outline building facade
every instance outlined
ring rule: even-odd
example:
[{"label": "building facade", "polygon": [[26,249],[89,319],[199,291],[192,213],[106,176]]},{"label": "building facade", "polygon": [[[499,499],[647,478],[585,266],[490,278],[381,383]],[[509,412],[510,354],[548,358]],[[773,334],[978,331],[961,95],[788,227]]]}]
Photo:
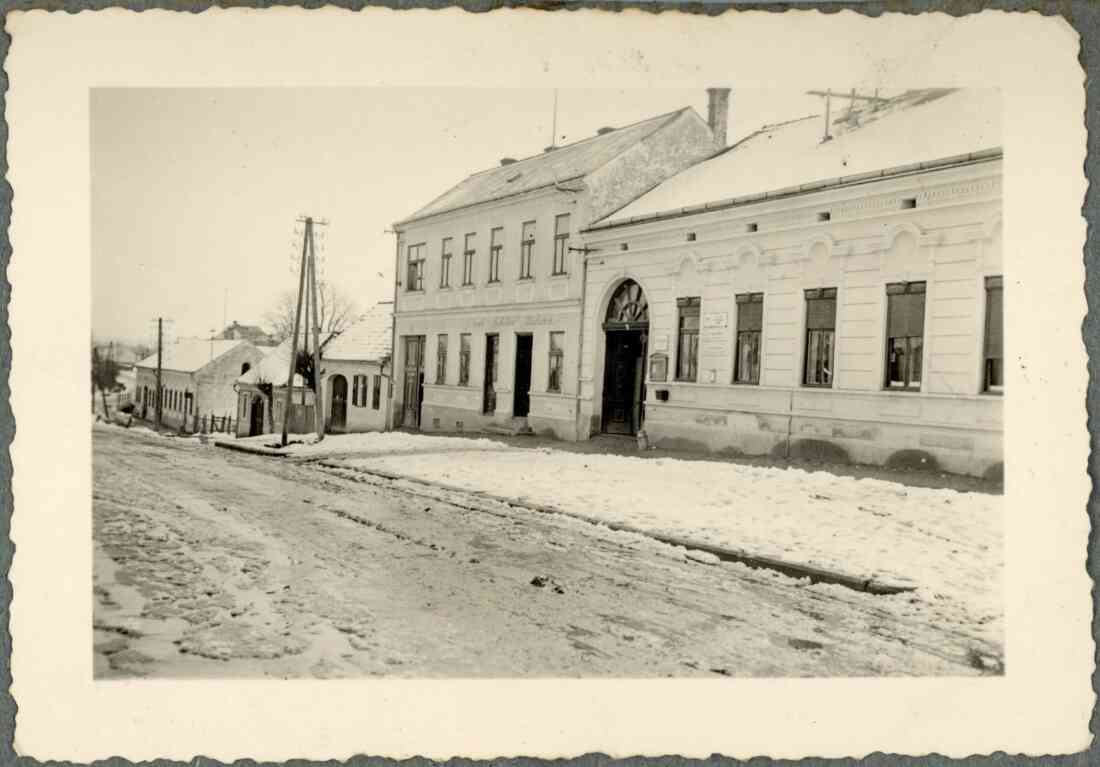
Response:
[{"label": "building facade", "polygon": [[390,419],[393,387],[392,382],[391,352],[393,323],[393,302],[378,303],[362,317],[329,342],[324,349],[322,365],[322,387],[327,431],[333,433],[347,433],[385,430]]},{"label": "building facade", "polygon": [[[716,131],[690,108],[615,130],[603,129],[598,136],[518,161],[503,159],[501,166],[470,177],[394,227],[397,234],[393,425],[429,431],[531,430],[573,440],[580,436],[577,380],[584,285],[583,262],[576,247],[579,230],[629,202],[665,178],[715,152]],[[724,105],[725,90],[711,95]]]},{"label": "building facade", "polygon": [[289,340],[267,351],[261,361],[244,372],[236,379],[235,388],[237,393],[236,412],[236,435],[242,437],[281,433],[289,411],[289,420],[286,424],[289,432],[299,434],[310,433],[315,430],[314,409],[314,395],[311,389],[304,384],[303,377],[296,372],[293,376],[289,410],[287,408],[287,383],[290,371],[290,344]]},{"label": "building facade", "polygon": [[[196,423],[203,417],[232,418],[237,410],[236,379],[263,359],[263,352],[248,341],[238,340],[181,340],[164,348],[161,357],[161,381],[162,425],[187,431],[196,431]],[[151,421],[156,418],[157,387],[157,355],[153,354],[136,364],[136,413],[143,418]]]},{"label": "building facade", "polygon": [[[1003,472],[1003,340],[1002,167],[998,100],[987,93],[912,92],[855,117],[855,124],[832,126],[823,142],[820,118],[768,128],[589,228],[583,235],[588,255],[580,403],[585,436],[601,432],[635,434],[643,429],[650,444],[729,453],[930,467],[979,476]],[[949,124],[958,130],[943,146],[922,146],[920,133],[944,135],[930,126]],[[781,166],[796,185],[768,187]],[[746,194],[723,199],[712,195],[717,188]],[[829,170],[850,168],[855,173],[823,177]]]}]

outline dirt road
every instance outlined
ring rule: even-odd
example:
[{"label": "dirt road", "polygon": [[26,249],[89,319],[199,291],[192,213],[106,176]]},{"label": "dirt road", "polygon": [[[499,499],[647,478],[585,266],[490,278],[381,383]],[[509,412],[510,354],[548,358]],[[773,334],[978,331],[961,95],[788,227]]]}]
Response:
[{"label": "dirt road", "polygon": [[564,518],[479,502],[477,510],[327,473],[317,466],[226,451],[185,441],[97,425],[94,431],[95,656],[97,677],[279,677],[754,676],[978,674],[983,647],[974,639],[929,626],[899,623],[880,608],[883,598],[806,584],[766,571],[695,561],[682,549]]}]

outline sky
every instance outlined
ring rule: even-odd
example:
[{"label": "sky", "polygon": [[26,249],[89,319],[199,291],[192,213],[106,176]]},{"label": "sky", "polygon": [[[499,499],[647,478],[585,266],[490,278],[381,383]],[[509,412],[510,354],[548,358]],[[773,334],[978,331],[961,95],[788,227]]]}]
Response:
[{"label": "sky", "polygon": [[[536,155],[551,142],[554,91],[546,89],[402,88],[168,89],[93,89],[91,98],[92,279],[93,337],[147,343],[155,339],[156,318],[165,317],[167,338],[206,337],[233,321],[260,325],[281,292],[297,288],[296,261],[301,251],[301,214],[329,222],[318,230],[319,275],[352,297],[363,312],[376,301],[392,299],[394,243],[389,227],[472,173],[497,165],[500,158]],[[705,119],[707,96],[703,87],[692,90],[558,90],[556,143],[563,144],[590,137],[602,126],[621,126],[690,105]],[[765,124],[821,112],[820,98],[797,93],[734,90],[731,97],[729,143]]]}]

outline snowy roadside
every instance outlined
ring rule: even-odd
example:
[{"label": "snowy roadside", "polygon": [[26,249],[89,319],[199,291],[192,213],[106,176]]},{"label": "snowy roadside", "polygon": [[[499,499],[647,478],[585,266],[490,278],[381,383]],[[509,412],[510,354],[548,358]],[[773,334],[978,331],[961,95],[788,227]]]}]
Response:
[{"label": "snowy roadside", "polygon": [[597,454],[579,454],[546,448],[524,449],[491,440],[432,436],[390,432],[332,436],[315,445],[308,434],[297,437],[304,443],[288,446],[286,453],[299,456],[332,456],[343,466],[386,472],[510,498],[754,554],[844,573],[859,578],[916,585],[915,592],[880,598],[883,607],[903,619],[932,622],[1000,646],[1002,642],[1002,496],[915,487],[880,480],[843,477],[823,472],[668,459],[649,459]]}]

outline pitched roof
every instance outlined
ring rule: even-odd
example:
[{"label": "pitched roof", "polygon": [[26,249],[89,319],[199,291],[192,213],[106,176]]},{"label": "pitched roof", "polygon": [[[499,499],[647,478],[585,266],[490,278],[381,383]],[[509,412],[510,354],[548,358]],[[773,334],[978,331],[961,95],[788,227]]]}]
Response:
[{"label": "pitched roof", "polygon": [[687,107],[654,117],[502,166],[488,169],[471,175],[402,221],[398,225],[459,208],[511,196],[586,176],[611,160],[691,108]]},{"label": "pitched roof", "polygon": [[[270,383],[278,387],[285,387],[288,378],[290,363],[290,338],[273,348],[259,361],[246,372],[237,378],[237,383],[248,384],[256,384],[262,382]],[[293,378],[293,386],[297,388],[304,386],[304,378],[296,372]]]},{"label": "pitched roof", "polygon": [[820,115],[762,127],[729,149],[670,178],[642,196],[593,225],[593,229],[666,214],[671,216],[685,209],[845,177],[997,149],[1002,145],[1000,93],[992,89],[926,89],[905,92],[874,109],[869,105],[855,109],[849,122],[846,106],[839,109],[840,117],[830,125],[831,140],[822,142],[824,124]]},{"label": "pitched roof", "polygon": [[392,344],[392,331],[393,301],[377,303],[358,320],[333,339],[325,348],[323,358],[330,360],[361,361],[377,361],[390,356]]},{"label": "pitched roof", "polygon": [[[182,339],[163,348],[161,364],[162,369],[188,373],[200,370],[238,346],[250,343],[244,340],[222,340]],[[158,354],[154,353],[137,363],[137,367],[156,368]]]}]

